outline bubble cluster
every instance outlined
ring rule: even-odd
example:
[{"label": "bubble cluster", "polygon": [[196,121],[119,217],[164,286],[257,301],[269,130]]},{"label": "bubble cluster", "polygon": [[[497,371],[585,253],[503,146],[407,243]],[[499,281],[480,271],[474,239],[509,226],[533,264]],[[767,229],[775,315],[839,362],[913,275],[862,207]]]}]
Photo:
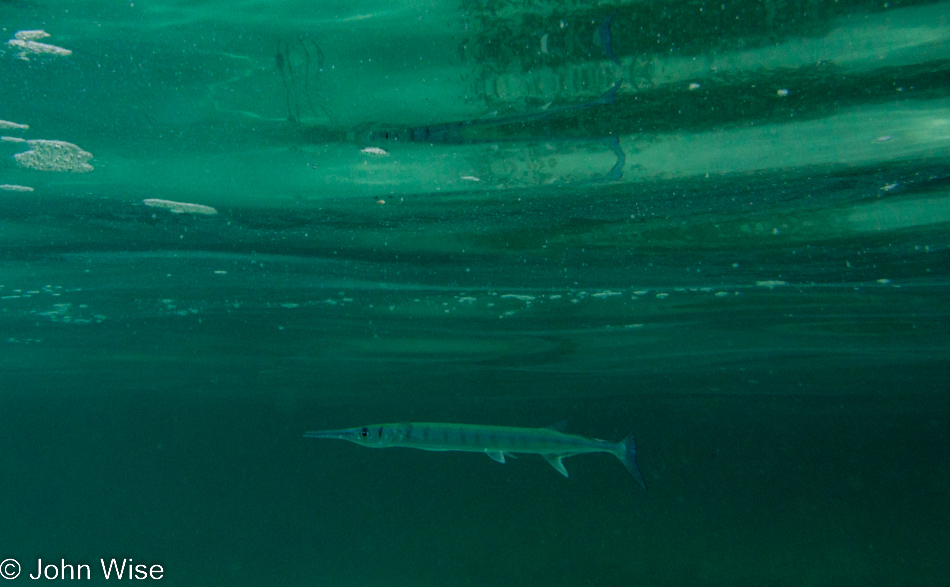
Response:
[{"label": "bubble cluster", "polygon": [[29,126],[25,124],[21,124],[3,120],[0,120],[0,129],[6,130],[10,129],[21,130],[28,130]]},{"label": "bubble cluster", "polygon": [[87,162],[94,156],[71,143],[55,140],[36,139],[25,141],[30,150],[14,155],[17,164],[22,167],[43,171],[73,172],[78,173],[89,172],[95,168]]},{"label": "bubble cluster", "polygon": [[[28,140],[13,136],[1,136],[0,143],[24,143],[29,149],[13,156],[18,166],[36,170],[81,173],[92,171],[94,167],[88,163],[93,155],[74,144],[64,141],[40,139]],[[64,56],[71,55],[72,51],[36,41],[51,36],[43,30],[23,30],[16,33],[14,38],[7,41],[8,45],[21,49],[18,58],[27,59],[27,54],[43,54]],[[29,125],[4,120],[0,120],[0,130],[29,130]],[[4,185],[0,190],[11,191],[33,191],[26,186]]]},{"label": "bubble cluster", "polygon": [[150,207],[162,208],[176,214],[192,214],[213,215],[217,214],[217,210],[209,206],[198,204],[178,202],[160,199],[144,199],[143,204]]},{"label": "bubble cluster", "polygon": [[68,56],[72,54],[72,51],[64,48],[49,44],[37,42],[37,39],[50,38],[50,34],[42,30],[24,30],[16,33],[14,38],[7,41],[7,44],[21,50],[17,55],[18,59],[29,60],[29,55],[43,55]]}]

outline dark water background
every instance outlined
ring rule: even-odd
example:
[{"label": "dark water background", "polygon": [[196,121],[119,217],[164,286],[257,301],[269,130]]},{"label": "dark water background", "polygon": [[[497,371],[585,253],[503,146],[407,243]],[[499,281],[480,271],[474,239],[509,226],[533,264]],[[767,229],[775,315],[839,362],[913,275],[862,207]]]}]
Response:
[{"label": "dark water background", "polygon": [[[0,119],[30,126],[2,131],[0,183],[34,188],[0,194],[0,559],[19,559],[26,583],[38,560],[91,564],[96,584],[100,557],[163,565],[165,585],[940,585],[950,576],[950,403],[946,389],[950,363],[950,9],[941,2],[507,3],[467,0],[456,3],[166,2],[0,3],[4,34],[41,28],[72,55],[26,54],[7,44],[0,58]],[[610,455],[567,459],[568,480],[531,454],[501,465],[477,454],[382,450],[302,439],[303,431],[404,420],[542,427],[566,418],[570,432],[615,440],[636,429],[645,493]],[[17,138],[63,140],[93,154],[90,173],[23,168],[12,157],[28,147]],[[173,212],[144,203],[149,198],[214,207],[214,215]]]}]

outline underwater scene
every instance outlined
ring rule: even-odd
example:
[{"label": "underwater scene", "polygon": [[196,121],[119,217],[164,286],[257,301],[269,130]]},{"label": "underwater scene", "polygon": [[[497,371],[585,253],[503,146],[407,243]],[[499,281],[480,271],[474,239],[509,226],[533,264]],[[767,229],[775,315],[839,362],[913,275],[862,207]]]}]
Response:
[{"label": "underwater scene", "polygon": [[87,0],[3,0],[0,14],[0,578],[15,584],[140,582],[179,586],[739,586],[945,586],[950,565],[950,0]]}]

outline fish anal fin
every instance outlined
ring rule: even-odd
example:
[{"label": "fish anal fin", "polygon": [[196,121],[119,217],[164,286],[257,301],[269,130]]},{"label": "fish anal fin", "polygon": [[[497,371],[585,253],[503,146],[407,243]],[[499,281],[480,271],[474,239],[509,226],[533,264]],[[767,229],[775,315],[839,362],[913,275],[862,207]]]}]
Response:
[{"label": "fish anal fin", "polygon": [[562,458],[566,455],[548,454],[542,455],[549,464],[565,477],[569,477],[568,472],[562,462]]},{"label": "fish anal fin", "polygon": [[486,451],[486,454],[492,459],[497,462],[501,463],[505,463],[505,456],[503,452],[499,451]]}]

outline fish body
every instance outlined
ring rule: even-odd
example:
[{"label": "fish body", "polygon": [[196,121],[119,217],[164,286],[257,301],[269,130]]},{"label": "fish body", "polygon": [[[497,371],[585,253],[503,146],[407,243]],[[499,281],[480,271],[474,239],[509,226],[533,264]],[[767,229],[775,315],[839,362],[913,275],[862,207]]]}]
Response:
[{"label": "fish body", "polygon": [[624,81],[616,81],[602,96],[587,102],[497,118],[474,119],[407,128],[405,127],[372,129],[365,136],[365,140],[372,142],[394,142],[444,144],[468,144],[486,142],[495,142],[505,137],[507,131],[512,131],[509,127],[524,124],[594,107],[612,105],[615,101],[617,92]]},{"label": "fish body", "polygon": [[511,457],[514,453],[539,454],[559,472],[567,478],[568,473],[562,462],[563,458],[581,454],[600,452],[609,453],[617,457],[639,484],[646,490],[645,482],[636,462],[636,444],[632,433],[618,443],[565,433],[555,428],[527,428],[445,423],[397,423],[393,424],[379,424],[345,429],[305,432],[304,437],[341,439],[372,448],[404,447],[432,451],[456,451],[484,453],[497,462],[504,463],[506,455]]}]

